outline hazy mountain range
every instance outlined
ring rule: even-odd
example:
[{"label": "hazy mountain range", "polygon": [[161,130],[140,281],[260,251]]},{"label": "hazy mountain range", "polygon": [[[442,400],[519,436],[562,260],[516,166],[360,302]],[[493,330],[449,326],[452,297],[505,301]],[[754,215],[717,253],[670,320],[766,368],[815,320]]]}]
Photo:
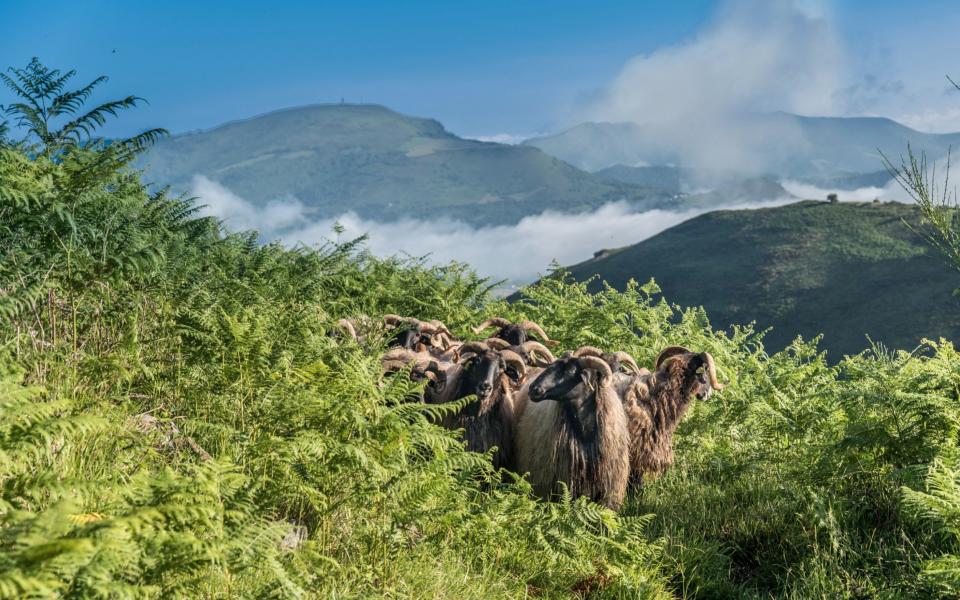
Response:
[{"label": "hazy mountain range", "polygon": [[404,218],[454,218],[478,225],[509,223],[548,209],[569,212],[587,211],[612,201],[628,201],[639,210],[677,205],[673,195],[660,190],[595,177],[533,147],[498,144],[461,138],[446,131],[438,121],[401,115],[380,105],[313,105],[282,110],[200,132],[175,136],[155,146],[141,162],[150,180],[189,192],[193,178],[199,174],[220,183],[250,202],[261,204],[278,198],[295,197],[321,219],[352,211],[365,218],[388,221]]},{"label": "hazy mountain range", "polygon": [[[917,153],[925,153],[934,160],[946,155],[950,147],[960,143],[960,133],[932,134],[919,132],[886,118],[860,117],[808,117],[782,113],[744,115],[734,118],[728,129],[731,145],[741,152],[745,169],[776,177],[851,185],[864,175],[883,178],[881,152],[896,162],[910,144]],[[530,139],[525,142],[582,169],[593,172],[615,166],[686,165],[691,146],[698,143],[697,130],[664,132],[660,128],[629,123],[584,123],[557,134]],[[725,140],[708,138],[714,131],[701,133],[703,146],[722,152]]]},{"label": "hazy mountain range", "polygon": [[610,202],[623,201],[636,211],[655,209],[681,210],[766,201],[790,196],[777,182],[788,177],[843,189],[884,183],[889,179],[880,162],[878,148],[897,158],[909,144],[935,159],[945,155],[950,144],[960,142],[960,134],[924,134],[881,118],[816,118],[779,114],[750,116],[751,127],[766,134],[777,132],[776,143],[758,135],[756,152],[769,158],[767,172],[756,173],[675,166],[682,159],[649,128],[633,124],[585,123],[556,135],[532,139],[518,146],[460,138],[434,120],[407,116],[378,105],[334,104],[285,109],[202,131],[178,135],[159,143],[140,161],[150,181],[184,193],[192,193],[197,175],[220,184],[247,201],[262,206],[271,201],[296,198],[311,218],[332,218],[350,211],[365,219],[386,222],[402,219],[458,219],[475,226],[510,224],[547,210],[570,213],[590,211]]}]

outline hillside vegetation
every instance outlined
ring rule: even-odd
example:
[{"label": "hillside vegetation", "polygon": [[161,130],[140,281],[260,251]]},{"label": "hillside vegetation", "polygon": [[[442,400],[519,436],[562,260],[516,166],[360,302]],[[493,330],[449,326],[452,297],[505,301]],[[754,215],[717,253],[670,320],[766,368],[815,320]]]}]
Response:
[{"label": "hillside vegetation", "polygon": [[600,289],[602,280],[622,290],[630,279],[645,281],[654,278],[671,300],[685,306],[704,306],[715,325],[756,322],[759,329],[773,328],[764,339],[769,347],[782,350],[799,334],[808,340],[823,333],[823,345],[831,351],[831,359],[858,352],[868,343],[867,337],[888,347],[912,349],[924,338],[960,339],[960,301],[952,293],[960,284],[960,277],[915,229],[920,225],[920,211],[914,206],[896,203],[839,203],[807,201],[780,207],[755,210],[717,211],[689,220],[636,245],[610,251],[569,269],[581,281],[599,275],[591,289]]},{"label": "hillside vegetation", "polygon": [[[830,367],[814,343],[798,343],[772,356],[763,350],[762,336],[745,327],[716,332],[701,309],[679,309],[664,302],[654,284],[590,293],[585,285],[554,278],[530,289],[525,303],[493,302],[484,283],[463,266],[428,267],[414,260],[378,260],[364,253],[361,241],[312,249],[261,245],[256,234],[226,234],[215,221],[194,218],[191,203],[145,189],[139,174],[125,166],[137,144],[49,135],[49,108],[77,107],[61,102],[34,104],[28,140],[0,146],[0,597],[11,598],[568,598],[929,598],[960,594],[960,451],[960,356],[947,341],[930,341],[916,354],[869,352]],[[684,344],[715,356],[726,388],[706,402],[698,402],[678,432],[676,466],[631,498],[619,515],[582,500],[545,503],[533,499],[529,485],[491,467],[490,456],[465,452],[456,434],[430,423],[445,408],[404,401],[422,385],[380,375],[380,341],[358,345],[329,335],[338,317],[389,312],[442,319],[462,338],[485,315],[537,319],[566,350],[586,343],[630,351],[645,365],[667,344]],[[33,72],[31,89],[57,96],[58,71]]]},{"label": "hillside vegetation", "polygon": [[260,205],[294,196],[307,207],[312,218],[332,218],[350,210],[365,218],[388,221],[404,218],[457,218],[476,225],[505,224],[548,209],[570,212],[585,211],[613,201],[628,201],[641,208],[674,206],[671,195],[654,189],[602,180],[531,147],[498,144],[460,138],[448,132],[435,120],[405,116],[378,105],[339,104],[309,106],[278,111],[204,131],[172,137],[155,146],[141,160],[148,181],[172,186],[175,191],[190,192],[194,176],[201,175],[220,183],[250,202]]}]

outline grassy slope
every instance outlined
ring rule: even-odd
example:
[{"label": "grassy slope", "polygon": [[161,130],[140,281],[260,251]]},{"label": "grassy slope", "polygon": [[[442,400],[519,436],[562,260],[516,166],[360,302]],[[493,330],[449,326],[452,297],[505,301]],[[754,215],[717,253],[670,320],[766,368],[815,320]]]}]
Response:
[{"label": "grassy slope", "polygon": [[596,274],[620,289],[630,277],[642,281],[655,277],[667,297],[683,305],[704,305],[716,325],[757,321],[759,326],[774,326],[766,341],[771,347],[782,348],[798,333],[808,338],[824,331],[824,345],[836,354],[857,352],[867,344],[864,334],[893,347],[912,348],[924,337],[960,338],[960,303],[951,293],[960,283],[960,277],[943,263],[943,259],[900,221],[917,222],[918,212],[912,207],[900,204],[848,203],[836,205],[807,201],[782,207],[750,211],[717,211],[686,222],[643,242],[570,267],[575,277],[585,278]]},{"label": "grassy slope", "polygon": [[666,194],[633,185],[600,180],[534,148],[466,140],[449,133],[437,121],[401,115],[379,105],[315,105],[278,111],[247,120],[230,123],[208,131],[177,136],[158,145],[143,160],[148,180],[171,185],[178,191],[189,191],[191,179],[199,173],[222,183],[241,197],[260,204],[289,194],[299,198],[319,216],[334,216],[351,209],[363,216],[384,219],[421,216],[425,212],[464,219],[477,224],[506,223],[548,208],[569,211],[587,210],[609,201],[628,200],[647,205],[665,206],[675,202]]}]

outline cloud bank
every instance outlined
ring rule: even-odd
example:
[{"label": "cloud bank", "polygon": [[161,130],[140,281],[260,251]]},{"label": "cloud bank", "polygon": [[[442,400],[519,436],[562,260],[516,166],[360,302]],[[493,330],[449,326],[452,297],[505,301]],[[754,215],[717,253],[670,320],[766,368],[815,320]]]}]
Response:
[{"label": "cloud bank", "polygon": [[[417,256],[430,255],[432,261],[441,264],[454,260],[471,264],[480,274],[517,283],[528,283],[547,271],[553,259],[567,266],[588,259],[598,250],[637,243],[681,222],[708,211],[703,209],[678,212],[657,210],[638,213],[632,212],[625,203],[608,204],[591,213],[567,214],[549,211],[522,219],[516,225],[475,228],[462,222],[450,220],[378,222],[364,219],[349,211],[333,219],[310,220],[308,209],[295,198],[288,198],[258,207],[238,196],[225,187],[202,176],[195,176],[192,193],[204,207],[200,213],[221,219],[227,228],[234,231],[257,229],[267,240],[279,240],[288,245],[322,243],[332,237],[335,222],[344,228],[343,236],[348,239],[365,234],[369,236],[368,248],[379,257],[406,254]],[[745,204],[723,208],[742,208],[777,205],[793,201],[787,198],[761,204]]]}]

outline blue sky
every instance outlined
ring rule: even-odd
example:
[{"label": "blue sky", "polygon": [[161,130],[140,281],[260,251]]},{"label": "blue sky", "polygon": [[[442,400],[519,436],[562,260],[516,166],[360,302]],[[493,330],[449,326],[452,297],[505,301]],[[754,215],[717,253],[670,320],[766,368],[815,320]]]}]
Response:
[{"label": "blue sky", "polygon": [[[960,73],[960,6],[954,1],[897,2],[890,0],[829,2],[813,0],[692,0],[680,2],[498,2],[253,2],[157,2],[0,0],[0,54],[2,65],[25,65],[34,54],[53,67],[78,69],[82,81],[107,73],[106,97],[132,93],[148,98],[150,105],[126,115],[106,132],[118,136],[151,126],[163,126],[174,132],[193,130],[287,106],[340,100],[382,103],[405,113],[438,118],[451,130],[464,135],[528,134],[553,130],[585,117],[632,116],[650,103],[631,104],[610,109],[611,85],[649,94],[662,80],[661,57],[691,80],[712,69],[709,49],[729,38],[725,28],[762,33],[785,26],[798,56],[763,65],[745,85],[758,87],[728,100],[754,107],[840,114],[882,114],[927,130],[960,130],[960,94],[950,94],[943,75]],[[768,80],[794,78],[794,60],[799,60],[801,96],[768,85]],[[750,42],[745,45],[726,55],[735,65],[738,56],[750,56]],[[642,62],[631,77],[623,69],[632,59]],[[808,29],[790,29],[796,16]],[[810,24],[821,38],[807,40]],[[685,56],[707,56],[687,63]]]}]

